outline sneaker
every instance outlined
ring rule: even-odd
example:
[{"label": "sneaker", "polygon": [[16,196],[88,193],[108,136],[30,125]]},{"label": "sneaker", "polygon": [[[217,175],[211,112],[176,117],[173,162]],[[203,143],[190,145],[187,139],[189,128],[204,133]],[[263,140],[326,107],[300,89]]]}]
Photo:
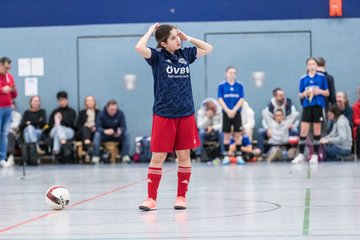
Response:
[{"label": "sneaker", "polygon": [[237,155],[236,160],[237,165],[243,165],[247,163],[243,160],[242,156],[238,156]]},{"label": "sneaker", "polygon": [[156,210],[157,208],[156,202],[155,200],[151,198],[147,198],[139,207],[140,210],[147,211]]},{"label": "sneaker", "polygon": [[125,163],[130,163],[131,161],[130,157],[127,155],[126,155],[122,157],[122,162]]},{"label": "sneaker", "polygon": [[311,159],[309,161],[310,164],[318,164],[318,155],[314,154],[311,156]]},{"label": "sneaker", "polygon": [[305,161],[305,158],[303,154],[298,154],[291,162],[291,163],[296,164],[300,163]]},{"label": "sneaker", "polygon": [[179,195],[176,199],[174,206],[174,209],[177,210],[182,210],[186,209],[186,199],[184,197],[180,196]]},{"label": "sneaker", "polygon": [[229,165],[230,164],[230,160],[229,156],[225,156],[223,160],[222,161],[222,165]]},{"label": "sneaker", "polygon": [[97,156],[93,156],[91,162],[95,164],[98,164],[100,160],[100,157]]},{"label": "sneaker", "polygon": [[7,160],[7,167],[11,167],[15,165],[14,158],[15,157],[11,154],[10,154]]},{"label": "sneaker", "polygon": [[213,165],[219,165],[221,161],[219,158],[215,158],[212,162]]},{"label": "sneaker", "polygon": [[0,167],[2,168],[6,168],[8,165],[6,161],[7,160],[0,160]]}]

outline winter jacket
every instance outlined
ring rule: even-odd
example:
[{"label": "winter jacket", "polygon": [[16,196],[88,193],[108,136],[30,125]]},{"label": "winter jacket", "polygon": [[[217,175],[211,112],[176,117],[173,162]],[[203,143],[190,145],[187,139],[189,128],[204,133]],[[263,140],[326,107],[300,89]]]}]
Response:
[{"label": "winter jacket", "polygon": [[297,120],[299,113],[292,102],[289,98],[287,98],[283,105],[277,105],[277,104],[274,97],[273,97],[268,105],[262,112],[262,118],[263,116],[262,124],[263,128],[268,129],[269,127],[269,122],[274,119],[274,114],[275,110],[279,109],[283,109],[282,110],[285,116],[286,120],[289,120],[294,127],[298,127],[299,123],[299,121]]},{"label": "winter jacket", "polygon": [[114,116],[110,116],[107,111],[105,106],[104,109],[98,114],[96,122],[96,130],[101,133],[104,134],[104,130],[107,129],[112,129],[116,132],[119,127],[121,131],[123,135],[125,133],[127,129],[125,117],[124,113],[123,113],[119,108],[117,112]]},{"label": "winter jacket", "polygon": [[[222,111],[221,107],[215,99],[211,98],[206,98],[202,103],[200,108],[197,112],[197,127],[200,129],[206,129],[206,128],[211,126],[214,130],[219,131],[221,131],[222,125]],[[212,101],[216,106],[216,112],[214,116],[210,119],[207,117],[206,112],[206,102],[209,102],[207,101]]]}]

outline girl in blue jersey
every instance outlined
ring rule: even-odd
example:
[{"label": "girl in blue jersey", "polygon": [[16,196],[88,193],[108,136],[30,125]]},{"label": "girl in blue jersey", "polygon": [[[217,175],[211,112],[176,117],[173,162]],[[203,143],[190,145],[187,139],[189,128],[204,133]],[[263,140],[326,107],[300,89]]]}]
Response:
[{"label": "girl in blue jersey", "polygon": [[318,164],[318,155],[317,155],[320,143],[321,133],[321,124],[324,120],[325,97],[329,96],[328,86],[325,77],[322,73],[317,72],[317,60],[314,58],[308,58],[306,62],[308,71],[308,73],[301,78],[300,81],[299,94],[303,108],[300,136],[299,147],[299,154],[293,159],[292,163],[299,163],[305,161],[304,153],[306,138],[309,132],[310,125],[313,124],[314,149],[314,153],[308,163],[314,164]]},{"label": "girl in blue jersey", "polygon": [[[161,25],[157,23],[150,27],[147,33],[140,39],[135,48],[138,53],[146,59],[147,63],[151,66],[154,80],[154,92],[153,121],[151,141],[151,145],[152,157],[148,171],[148,198],[138,207],[142,210],[147,211],[156,209],[157,190],[159,185],[162,173],[162,166],[168,152],[175,150],[178,160],[178,188],[174,209],[185,209],[186,205],[185,196],[189,182],[191,173],[191,168],[190,149],[196,148],[201,144],[198,135],[194,114],[194,106],[191,85],[190,70],[189,65],[195,61],[197,57],[204,56],[212,51],[212,46],[204,41],[194,38],[188,36],[175,27],[170,25]],[[147,44],[154,31],[156,40],[158,44],[157,49],[147,47]],[[187,48],[181,48],[181,41],[187,41],[196,46]]]}]

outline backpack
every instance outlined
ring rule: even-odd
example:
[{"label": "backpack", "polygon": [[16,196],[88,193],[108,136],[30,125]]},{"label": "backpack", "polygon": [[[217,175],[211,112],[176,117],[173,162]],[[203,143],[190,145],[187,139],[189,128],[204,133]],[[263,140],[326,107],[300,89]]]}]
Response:
[{"label": "backpack", "polygon": [[61,164],[70,163],[75,163],[75,152],[73,146],[71,142],[67,142],[61,146],[59,159],[58,160]]},{"label": "backpack", "polygon": [[[312,155],[314,151],[312,142],[310,137],[309,136],[306,140],[307,156],[307,161],[309,161],[310,160]],[[323,144],[320,144],[319,147],[318,156],[318,160],[321,161],[325,161],[326,159],[326,154],[325,149]]]},{"label": "backpack", "polygon": [[26,162],[28,164],[26,165],[31,165],[35,166],[39,164],[39,162],[40,162],[38,157],[36,143],[23,143],[21,147],[21,152],[22,160]]},{"label": "backpack", "polygon": [[150,147],[151,141],[151,137],[141,136],[140,137],[136,137],[135,140],[136,146],[135,153],[133,156],[134,163],[135,162],[150,162],[151,158],[151,152]]}]

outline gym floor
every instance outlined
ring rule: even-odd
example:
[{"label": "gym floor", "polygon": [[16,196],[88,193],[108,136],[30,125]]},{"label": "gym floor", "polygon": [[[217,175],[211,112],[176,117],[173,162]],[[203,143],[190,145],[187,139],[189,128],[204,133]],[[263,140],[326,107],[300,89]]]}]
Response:
[{"label": "gym floor", "polygon": [[[178,211],[173,210],[177,181],[175,163],[166,163],[158,197],[158,211],[140,212],[137,207],[146,197],[146,178],[147,164],[113,165],[44,165],[36,167],[27,167],[26,177],[22,180],[22,166],[17,166],[11,169],[0,169],[1,202],[0,217],[0,239],[104,239],[240,239],[323,239],[360,239],[360,164],[355,162],[341,162],[337,163],[321,163],[317,166],[300,165],[294,166],[287,163],[255,163],[242,166],[216,166],[198,163],[194,164],[188,197],[188,210]],[[46,191],[50,186],[59,184],[67,187],[71,194],[71,201],[68,208],[58,211],[50,210],[45,202],[44,196]]]}]

